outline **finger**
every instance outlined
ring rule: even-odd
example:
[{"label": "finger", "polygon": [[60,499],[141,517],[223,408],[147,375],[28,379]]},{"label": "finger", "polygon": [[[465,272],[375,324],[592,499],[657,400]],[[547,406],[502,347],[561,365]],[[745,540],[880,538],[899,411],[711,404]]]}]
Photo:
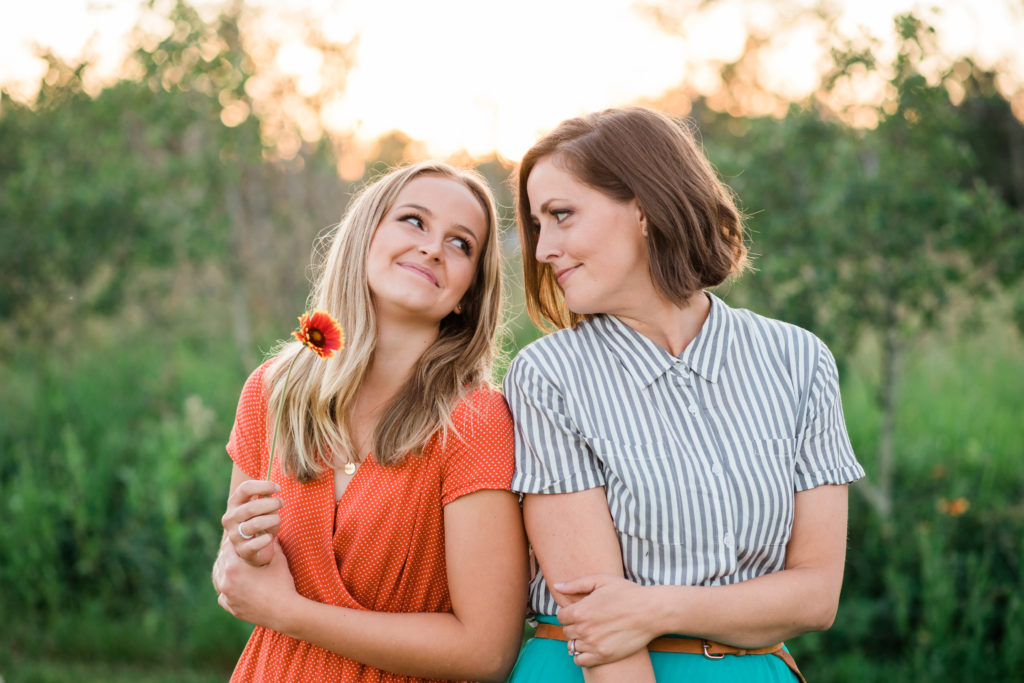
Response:
[{"label": "finger", "polygon": [[247,518],[237,523],[235,527],[235,531],[242,540],[247,541],[251,540],[251,537],[268,534],[275,535],[280,523],[280,517],[277,513],[260,515]]},{"label": "finger", "polygon": [[586,667],[594,666],[600,663],[599,658],[595,655],[588,653],[579,653],[572,659],[577,666]]},{"label": "finger", "polygon": [[253,535],[270,531],[276,532],[281,520],[278,511],[283,508],[283,501],[277,497],[259,499],[237,506],[230,505],[222,516],[221,523],[225,531],[230,536],[233,543],[237,543],[239,539],[249,540],[238,533],[238,525],[245,524],[245,534]]},{"label": "finger", "polygon": [[250,479],[244,481],[229,495],[228,500],[229,505],[239,505],[252,499],[261,497],[272,496],[280,492],[280,487],[277,483],[269,481],[257,479]]},{"label": "finger", "polygon": [[254,566],[261,566],[269,561],[273,556],[274,550],[273,541],[273,537],[267,534],[256,536],[250,540],[244,541],[237,545],[235,550],[238,556],[247,563]]},{"label": "finger", "polygon": [[226,611],[234,615],[234,613],[231,608],[228,601],[227,596],[223,593],[218,594],[218,604]]},{"label": "finger", "polygon": [[[233,506],[229,505],[222,520],[223,524],[226,520],[229,525],[231,521],[236,523],[255,518],[267,516],[276,516],[283,505],[283,501],[278,497],[264,497],[252,499],[239,505]],[[272,526],[273,521],[280,521],[276,518],[271,522],[263,522],[262,527]],[[250,529],[247,524],[246,530]]]},{"label": "finger", "polygon": [[221,592],[221,585],[223,577],[223,570],[220,565],[220,558],[219,556],[213,567],[211,574],[211,580],[214,587],[218,594]]},{"label": "finger", "polygon": [[265,546],[256,550],[244,558],[250,565],[260,567],[268,565],[272,560],[276,551],[274,544],[267,542]]},{"label": "finger", "polygon": [[557,591],[567,595],[584,594],[588,594],[597,588],[600,584],[600,579],[596,576],[586,576],[565,582],[557,583],[553,586]]}]

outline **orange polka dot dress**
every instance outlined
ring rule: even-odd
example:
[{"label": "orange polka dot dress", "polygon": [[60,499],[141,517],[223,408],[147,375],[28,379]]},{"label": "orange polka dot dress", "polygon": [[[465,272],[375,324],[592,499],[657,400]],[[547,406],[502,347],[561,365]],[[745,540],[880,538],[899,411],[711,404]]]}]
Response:
[{"label": "orange polka dot dress", "polygon": [[[421,456],[410,455],[400,466],[384,467],[369,458],[359,467],[336,505],[332,472],[306,485],[282,474],[276,458],[271,478],[281,486],[282,509],[279,539],[287,556],[298,593],[326,604],[383,612],[445,612],[451,610],[445,564],[443,507],[456,498],[483,489],[509,490],[513,469],[513,430],[509,411],[502,395],[491,388],[479,388],[463,400],[454,410],[453,421],[461,437],[450,435],[445,444],[438,435],[429,440]],[[403,682],[424,680],[377,669],[263,627],[256,626],[236,666],[231,681],[286,681]],[[262,380],[267,363],[255,371],[244,385],[227,449],[234,462],[251,478],[264,478],[268,461],[268,408]]]}]

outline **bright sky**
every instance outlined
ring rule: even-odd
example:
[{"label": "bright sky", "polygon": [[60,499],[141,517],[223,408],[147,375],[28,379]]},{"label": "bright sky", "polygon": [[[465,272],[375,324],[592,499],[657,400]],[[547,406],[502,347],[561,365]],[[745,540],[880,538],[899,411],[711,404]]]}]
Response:
[{"label": "bright sky", "polygon": [[[282,13],[302,9],[312,14],[327,38],[340,41],[358,38],[356,60],[341,97],[326,109],[327,126],[367,141],[396,128],[425,143],[427,153],[444,157],[462,148],[475,156],[495,150],[515,161],[539,134],[571,115],[656,95],[683,81],[711,86],[717,77],[716,63],[737,57],[744,44],[744,25],[768,26],[780,16],[778,0],[721,0],[695,19],[689,17],[674,36],[660,29],[642,5],[659,5],[657,0],[324,0],[248,0],[272,15],[267,25],[275,38],[287,43],[298,24]],[[126,49],[126,37],[140,14],[136,0],[0,0],[0,83],[17,96],[29,98],[45,69],[34,55],[34,45],[47,45],[67,59],[93,55],[99,74],[114,74]],[[1004,74],[1003,91],[1020,94],[1024,80],[1024,49],[1017,46],[1024,31],[1024,7],[1013,0],[944,0],[936,22],[946,54],[968,54]],[[762,72],[766,85],[799,97],[817,83],[814,67],[826,52],[814,32],[808,25],[790,32],[769,52]],[[865,30],[876,36],[890,36],[893,15],[926,4],[907,0],[833,0],[842,9],[841,29],[850,36]],[[281,53],[277,67],[307,78],[306,87],[316,89],[316,55],[297,44]],[[661,0],[661,6],[696,6],[699,0]],[[811,6],[810,0],[792,0],[791,7]],[[201,8],[217,4],[211,0],[193,0]]]}]

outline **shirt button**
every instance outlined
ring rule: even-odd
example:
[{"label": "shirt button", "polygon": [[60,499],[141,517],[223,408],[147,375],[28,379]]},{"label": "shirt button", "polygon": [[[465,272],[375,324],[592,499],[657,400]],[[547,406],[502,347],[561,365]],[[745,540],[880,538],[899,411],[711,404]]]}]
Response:
[{"label": "shirt button", "polygon": [[717,475],[721,475],[723,473],[723,469],[721,465],[717,463],[715,463],[712,468],[712,470],[713,474]]},{"label": "shirt button", "polygon": [[688,406],[688,410],[692,415],[696,415],[698,411],[698,406],[695,404],[691,404]]},{"label": "shirt button", "polygon": [[723,544],[730,549],[733,545],[733,536],[731,533],[727,533],[723,538]]}]

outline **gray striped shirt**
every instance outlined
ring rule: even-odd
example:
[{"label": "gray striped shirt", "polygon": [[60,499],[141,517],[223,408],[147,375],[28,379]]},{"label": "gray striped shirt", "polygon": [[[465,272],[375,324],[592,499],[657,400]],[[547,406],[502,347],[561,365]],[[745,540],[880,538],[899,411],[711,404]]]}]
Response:
[{"label": "gray striped shirt", "polygon": [[[603,486],[622,549],[625,577],[640,584],[717,585],[734,583],[783,569],[793,518],[795,492],[826,484],[845,484],[865,475],[852,450],[844,423],[835,362],[827,347],[814,335],[798,327],[731,307],[709,292],[711,310],[699,334],[677,358],[612,316],[598,315],[576,327],[548,335],[521,349],[505,376],[504,391],[515,421],[516,467],[512,488],[523,493],[567,493]],[[531,586],[531,606],[537,613],[554,614],[558,609],[539,572]]]}]

